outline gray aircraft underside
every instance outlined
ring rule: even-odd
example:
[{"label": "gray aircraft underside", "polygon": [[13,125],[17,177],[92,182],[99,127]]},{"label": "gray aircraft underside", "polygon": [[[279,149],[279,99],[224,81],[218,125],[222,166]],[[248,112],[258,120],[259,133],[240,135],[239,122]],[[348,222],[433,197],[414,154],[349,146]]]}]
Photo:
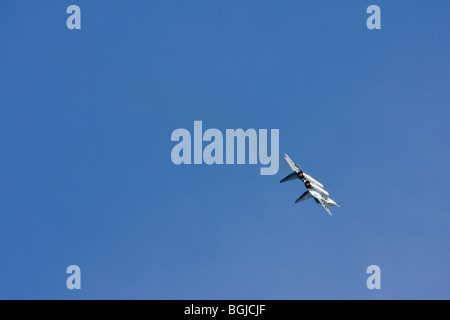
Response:
[{"label": "gray aircraft underside", "polygon": [[288,181],[300,179],[304,184],[307,189],[294,203],[298,203],[307,199],[313,198],[317,204],[321,205],[330,215],[332,215],[329,209],[334,206],[338,206],[335,201],[329,198],[329,192],[325,191],[323,185],[319,182],[304,172],[300,167],[300,166],[294,163],[286,153],[285,155],[285,159],[293,171],[293,172],[279,182],[282,183]]}]

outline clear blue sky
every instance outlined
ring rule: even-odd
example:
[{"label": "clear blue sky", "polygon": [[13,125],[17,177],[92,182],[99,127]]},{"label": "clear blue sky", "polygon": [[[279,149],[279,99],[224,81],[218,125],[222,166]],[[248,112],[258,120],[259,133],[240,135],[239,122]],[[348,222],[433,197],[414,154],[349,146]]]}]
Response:
[{"label": "clear blue sky", "polygon": [[[55,299],[408,299],[450,298],[449,130],[450,72],[450,2],[446,1],[145,1],[6,1],[0,1],[0,298]],[[175,166],[171,161],[171,132],[178,128],[192,129],[194,120],[202,120],[205,128],[280,129],[280,155],[285,152],[322,183],[342,208],[333,208],[333,218],[312,201],[293,203],[305,189],[301,182],[278,183],[290,170],[283,161],[276,176],[260,176],[259,165]],[[66,267],[74,263],[82,267],[82,290],[70,292],[66,287]],[[82,30],[66,29],[66,8],[73,3],[82,7]],[[366,29],[366,9],[372,3],[382,7],[382,30]],[[381,291],[366,289],[366,268],[373,263],[381,267]]]}]

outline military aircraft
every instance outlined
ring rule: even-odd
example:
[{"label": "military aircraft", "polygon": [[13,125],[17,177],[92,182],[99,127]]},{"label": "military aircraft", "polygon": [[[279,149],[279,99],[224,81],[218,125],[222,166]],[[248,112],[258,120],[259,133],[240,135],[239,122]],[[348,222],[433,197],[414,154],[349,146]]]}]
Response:
[{"label": "military aircraft", "polygon": [[323,185],[319,182],[307,174],[301,169],[299,165],[294,163],[286,153],[285,155],[285,159],[293,171],[293,172],[280,181],[280,183],[292,180],[300,179],[305,185],[307,189],[294,203],[298,203],[309,198],[314,198],[315,202],[320,205],[331,215],[330,207],[336,206],[340,207],[336,202],[329,197],[329,193],[323,189]]}]

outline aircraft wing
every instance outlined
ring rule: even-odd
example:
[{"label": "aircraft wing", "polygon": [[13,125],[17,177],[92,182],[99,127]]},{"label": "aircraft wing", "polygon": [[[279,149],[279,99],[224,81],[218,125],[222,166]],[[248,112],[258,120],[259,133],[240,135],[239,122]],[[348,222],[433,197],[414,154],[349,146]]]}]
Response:
[{"label": "aircraft wing", "polygon": [[298,173],[300,169],[300,166],[294,163],[291,159],[286,153],[285,155],[285,159],[286,161],[289,165],[293,171]]},{"label": "aircraft wing", "polygon": [[314,190],[309,189],[308,191],[310,192],[312,196],[318,200],[323,200],[321,194]]},{"label": "aircraft wing", "polygon": [[308,190],[315,199],[317,203],[318,203],[327,211],[330,216],[332,216],[332,214],[328,207],[328,206],[326,202],[319,193],[313,190]]}]

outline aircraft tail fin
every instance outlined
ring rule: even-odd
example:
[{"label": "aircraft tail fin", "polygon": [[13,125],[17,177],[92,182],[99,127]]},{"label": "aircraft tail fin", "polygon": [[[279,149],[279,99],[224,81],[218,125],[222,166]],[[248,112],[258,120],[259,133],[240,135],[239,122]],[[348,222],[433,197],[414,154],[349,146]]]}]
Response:
[{"label": "aircraft tail fin", "polygon": [[294,163],[290,157],[286,154],[285,155],[285,159],[288,164],[294,172],[299,172],[300,168],[300,166]]}]

